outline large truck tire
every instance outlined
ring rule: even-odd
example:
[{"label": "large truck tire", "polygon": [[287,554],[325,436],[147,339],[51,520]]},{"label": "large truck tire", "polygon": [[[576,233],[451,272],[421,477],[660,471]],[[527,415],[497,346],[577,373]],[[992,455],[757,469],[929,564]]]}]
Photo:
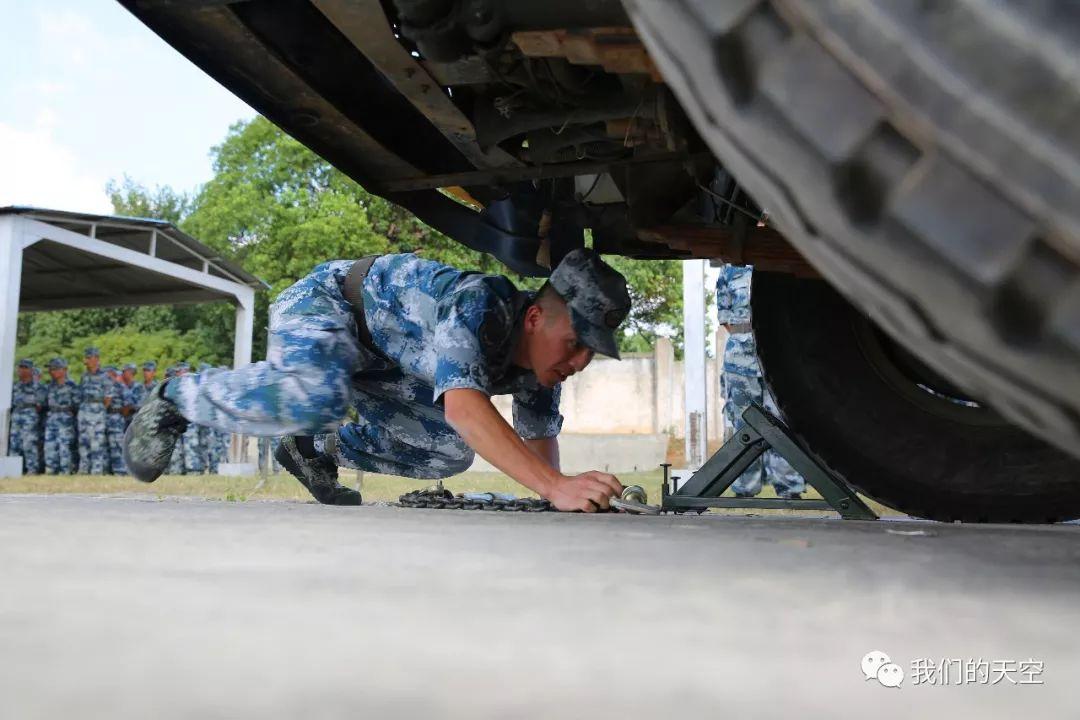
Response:
[{"label": "large truck tire", "polygon": [[769,214],[772,222],[825,277],[899,342],[944,375],[1018,425],[1080,458],[1080,121],[1080,4],[1073,0],[924,2],[911,0],[625,0],[634,23],[664,77],[717,157]]},{"label": "large truck tire", "polygon": [[993,522],[1046,522],[1080,517],[1080,461],[1011,424],[994,411],[978,404],[907,352],[822,281],[755,272],[751,296],[753,325],[764,377],[787,424],[817,459],[867,496],[914,516],[946,521]]}]

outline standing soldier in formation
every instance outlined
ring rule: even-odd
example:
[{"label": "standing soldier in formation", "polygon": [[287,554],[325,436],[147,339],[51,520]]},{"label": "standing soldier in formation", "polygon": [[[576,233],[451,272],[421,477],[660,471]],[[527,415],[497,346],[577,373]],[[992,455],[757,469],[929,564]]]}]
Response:
[{"label": "standing soldier in formation", "polygon": [[86,369],[79,383],[80,392],[78,414],[78,431],[79,455],[78,472],[82,474],[103,475],[107,470],[106,411],[111,401],[112,393],[112,382],[100,367],[100,353],[97,347],[87,347],[84,352],[84,361]]},{"label": "standing soldier in formation", "polygon": [[49,369],[52,380],[47,384],[45,439],[45,463],[47,474],[54,475],[58,473],[69,474],[74,473],[75,414],[79,404],[80,388],[67,377],[67,362],[64,358],[56,357],[49,362]]},{"label": "standing soldier in formation", "polygon": [[117,366],[109,364],[101,367],[107,379],[108,394],[111,399],[106,405],[105,420],[105,442],[104,446],[105,462],[105,474],[124,474],[117,471],[113,465],[113,459],[111,451],[113,433],[116,428],[117,418],[122,418],[122,401],[120,396],[119,377]]},{"label": "standing soldier in formation", "polygon": [[18,364],[18,380],[13,387],[11,425],[9,436],[9,455],[20,455],[23,460],[23,469],[26,474],[35,475],[41,472],[39,452],[40,437],[40,417],[45,401],[44,389],[33,380],[33,360],[23,359]]},{"label": "standing soldier in formation", "polygon": [[32,369],[32,377],[34,385],[39,390],[42,401],[42,409],[39,414],[37,455],[38,459],[38,467],[44,470],[44,448],[45,426],[45,400],[48,388],[49,381],[43,381],[41,378],[41,369],[35,365]]},{"label": "standing soldier in formation", "polygon": [[127,420],[134,412],[131,395],[135,366],[127,363],[124,367],[122,376],[113,383],[112,400],[108,408],[107,421],[107,428],[109,455],[112,474],[127,474],[126,468],[123,461],[122,442]]},{"label": "standing soldier in formation", "polygon": [[120,383],[124,393],[123,397],[124,403],[123,415],[125,428],[130,423],[131,419],[137,410],[141,399],[140,395],[141,389],[141,385],[135,381],[135,377],[138,367],[133,363],[126,363],[122,369]]},{"label": "standing soldier in formation", "polygon": [[[132,390],[132,399],[136,409],[140,406],[148,394],[156,384],[156,362],[150,359],[142,364],[143,381],[133,383]],[[127,417],[127,422],[129,425],[131,417]]]},{"label": "standing soldier in formation", "polygon": [[[717,283],[717,305],[719,322],[728,330],[728,338],[724,349],[722,378],[725,402],[723,407],[725,424],[731,433],[743,426],[742,415],[753,400],[778,415],[774,401],[764,385],[756,352],[756,345],[750,324],[751,314],[750,299],[752,272],[750,267],[723,265]],[[746,470],[731,487],[736,496],[751,497],[759,494],[766,479],[772,484],[778,497],[798,499],[804,490],[804,480],[782,457],[770,450]]]}]

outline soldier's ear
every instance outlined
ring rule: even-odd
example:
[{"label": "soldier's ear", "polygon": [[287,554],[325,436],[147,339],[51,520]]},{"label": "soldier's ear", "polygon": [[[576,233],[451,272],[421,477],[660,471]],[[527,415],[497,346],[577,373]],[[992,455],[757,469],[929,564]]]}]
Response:
[{"label": "soldier's ear", "polygon": [[543,309],[538,305],[534,304],[529,306],[526,310],[523,321],[524,329],[528,332],[534,332],[543,322]]}]

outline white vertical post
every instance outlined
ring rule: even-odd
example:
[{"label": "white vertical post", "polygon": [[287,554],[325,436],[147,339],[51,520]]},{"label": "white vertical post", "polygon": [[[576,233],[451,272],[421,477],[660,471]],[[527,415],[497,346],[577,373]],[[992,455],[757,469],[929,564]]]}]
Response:
[{"label": "white vertical post", "polygon": [[[21,285],[22,261],[22,240],[18,228],[19,218],[14,215],[2,215],[0,219],[0,459],[7,458],[15,360],[14,356]],[[11,472],[0,473],[7,476]]]},{"label": "white vertical post", "polygon": [[[237,295],[234,337],[234,353],[233,368],[237,369],[251,362],[253,333],[254,327],[254,290],[246,288],[246,292]],[[247,440],[246,436],[235,434],[231,436],[229,455],[229,462],[234,464],[247,463],[246,450]]]},{"label": "white vertical post", "polygon": [[705,304],[705,260],[683,261],[684,347],[684,372],[686,427],[685,449],[688,470],[696,471],[704,464],[707,444],[707,394],[706,371]]},{"label": "white vertical post", "polygon": [[248,288],[246,293],[237,296],[234,345],[234,353],[233,368],[238,368],[251,362],[252,344],[254,324],[254,291]]}]

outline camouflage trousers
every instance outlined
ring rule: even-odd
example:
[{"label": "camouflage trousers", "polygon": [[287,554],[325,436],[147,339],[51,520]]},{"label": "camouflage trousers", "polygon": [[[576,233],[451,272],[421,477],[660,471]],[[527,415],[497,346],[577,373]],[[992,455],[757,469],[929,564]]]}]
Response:
[{"label": "camouflage trousers", "polygon": [[69,412],[57,411],[47,413],[45,427],[45,440],[44,451],[46,471],[49,475],[62,474],[72,474],[76,468],[74,451],[75,439],[75,417]]},{"label": "camouflage trousers", "polygon": [[[408,375],[360,343],[350,304],[345,299],[328,263],[284,291],[271,309],[267,359],[234,370],[213,369],[172,379],[164,391],[189,421],[226,431],[258,436],[316,435],[315,446],[321,452],[329,452],[340,466],[416,478],[442,478],[466,470],[475,456],[433,403],[431,387]],[[359,422],[342,424],[350,405],[356,410]]]},{"label": "camouflage trousers", "polygon": [[201,441],[201,426],[191,423],[182,435],[183,457],[183,465],[185,474],[203,474],[206,470],[205,447]]},{"label": "camouflage trousers", "polygon": [[[770,450],[746,470],[731,487],[736,494],[752,496],[759,494],[766,480],[772,484],[779,497],[803,492],[805,488],[804,479],[784,458]],[[721,375],[725,401],[723,410],[726,428],[732,433],[743,426],[741,415],[752,402],[757,402],[775,414],[779,414],[770,393],[765,392],[763,380],[759,377],[726,372]]]},{"label": "camouflage trousers", "polygon": [[200,443],[204,449],[207,471],[212,474],[217,474],[219,465],[223,461],[225,453],[225,439],[226,435],[220,432],[204,426],[199,426],[199,435]]},{"label": "camouflage trousers", "polygon": [[41,474],[39,415],[35,408],[16,409],[11,416],[11,427],[9,435],[9,455],[15,455],[22,456],[24,473],[29,474]]},{"label": "camouflage trousers", "polygon": [[128,474],[123,458],[122,446],[124,433],[126,426],[123,414],[109,412],[106,417],[106,426],[110,466],[112,474]]},{"label": "camouflage trousers", "polygon": [[102,475],[106,473],[107,465],[107,457],[106,410],[102,403],[87,403],[79,406],[77,417],[79,458],[77,471],[81,474]]}]

